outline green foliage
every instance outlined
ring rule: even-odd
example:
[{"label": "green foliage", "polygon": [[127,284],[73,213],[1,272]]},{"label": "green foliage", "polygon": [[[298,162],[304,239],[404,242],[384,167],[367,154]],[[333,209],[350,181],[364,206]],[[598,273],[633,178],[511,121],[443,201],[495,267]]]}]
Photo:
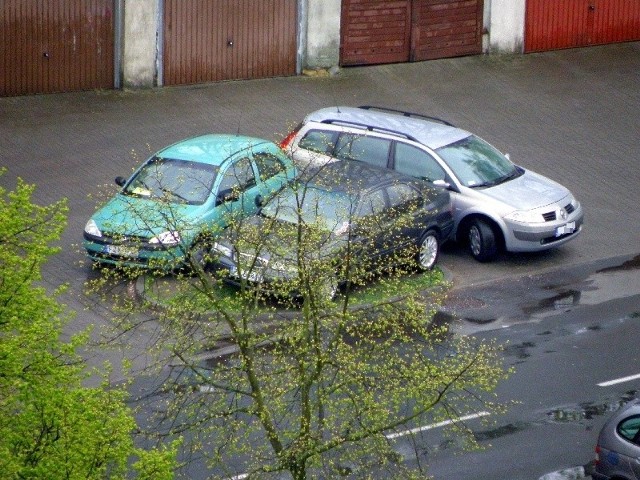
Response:
[{"label": "green foliage", "polygon": [[[156,430],[185,437],[184,452],[196,452],[208,460],[212,470],[223,477],[240,473],[229,466],[242,459],[242,471],[254,478],[267,478],[286,471],[293,479],[334,478],[350,474],[355,478],[424,478],[424,472],[410,471],[394,448],[390,434],[434,422],[453,420],[451,432],[467,446],[477,446],[470,431],[457,418],[480,410],[494,412],[502,409],[493,393],[498,383],[510,373],[503,368],[499,345],[453,335],[445,327],[432,324],[441,293],[397,287],[409,273],[416,276],[416,249],[411,247],[382,258],[367,258],[372,243],[361,242],[362,237],[394,245],[410,217],[410,209],[393,223],[372,214],[364,220],[329,226],[313,220],[297,206],[289,226],[276,223],[267,215],[262,218],[234,219],[206,260],[214,265],[225,252],[237,259],[236,271],[231,272],[237,286],[231,289],[224,284],[229,272],[209,269],[196,262],[188,273],[173,276],[169,282],[156,281],[151,301],[171,297],[160,309],[144,301],[139,306],[122,300],[123,317],[116,322],[122,328],[136,328],[131,308],[154,309],[164,349],[173,355],[174,374],[158,393],[166,407],[157,419]],[[205,351],[222,345],[234,352],[226,357],[203,361]],[[377,289],[364,302],[353,303],[359,286],[375,283]],[[336,279],[346,286],[335,300],[326,286]],[[127,276],[125,268],[106,271],[94,288],[103,288],[108,274]],[[261,281],[269,270],[281,272],[270,282]],[[430,279],[439,278],[437,272],[425,272]],[[299,185],[298,194],[305,196],[305,185]]]},{"label": "green foliage", "polygon": [[[74,335],[67,343],[61,340],[62,330],[71,317],[62,305],[41,284],[42,279],[41,266],[60,248],[54,246],[66,224],[67,205],[64,200],[45,206],[38,206],[31,201],[35,187],[18,180],[16,190],[8,192],[0,187],[0,469],[3,478],[30,479],[84,479],[125,478],[130,469],[128,463],[137,456],[141,456],[141,466],[156,464],[157,478],[171,478],[173,462],[167,452],[141,452],[134,447],[132,433],[135,427],[132,413],[125,404],[126,395],[123,390],[110,388],[106,384],[95,387],[84,387],[83,382],[87,376],[84,363],[77,353],[77,348],[86,345],[87,332]],[[139,471],[151,471],[146,466]],[[141,474],[139,478],[151,478]]]}]

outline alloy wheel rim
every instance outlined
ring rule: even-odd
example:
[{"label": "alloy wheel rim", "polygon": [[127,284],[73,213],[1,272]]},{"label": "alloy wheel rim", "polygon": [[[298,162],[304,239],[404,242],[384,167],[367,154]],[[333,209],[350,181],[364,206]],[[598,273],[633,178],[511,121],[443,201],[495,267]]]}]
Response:
[{"label": "alloy wheel rim", "polygon": [[438,250],[437,241],[435,237],[430,234],[422,243],[421,247],[419,260],[422,267],[427,269],[432,267],[434,265]]},{"label": "alloy wheel rim", "polygon": [[474,255],[479,255],[481,249],[480,246],[480,234],[476,226],[472,226],[469,232],[469,238],[471,250]]}]

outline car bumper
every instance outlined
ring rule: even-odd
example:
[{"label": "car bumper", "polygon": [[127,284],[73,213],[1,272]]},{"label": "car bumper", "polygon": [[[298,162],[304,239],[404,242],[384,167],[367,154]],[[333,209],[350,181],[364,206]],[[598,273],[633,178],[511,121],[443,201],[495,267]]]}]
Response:
[{"label": "car bumper", "polygon": [[186,257],[184,254],[184,248],[178,246],[170,248],[159,248],[155,249],[126,245],[117,245],[104,243],[99,243],[85,239],[83,245],[90,259],[95,262],[102,264],[106,264],[123,267],[153,269],[169,271],[179,266],[184,264]]},{"label": "car bumper", "polygon": [[270,290],[269,286],[276,283],[289,282],[295,279],[297,273],[293,271],[287,272],[266,267],[260,268],[255,268],[249,271],[239,273],[236,262],[231,258],[224,256],[219,256],[213,265],[213,269],[223,275],[225,282],[239,286],[244,282],[264,285],[266,290]]},{"label": "car bumper", "polygon": [[577,237],[581,232],[584,220],[584,215],[581,206],[565,220],[549,222],[542,224],[527,225],[522,223],[506,221],[505,247],[507,251],[516,252],[531,252],[540,251],[559,246]]}]

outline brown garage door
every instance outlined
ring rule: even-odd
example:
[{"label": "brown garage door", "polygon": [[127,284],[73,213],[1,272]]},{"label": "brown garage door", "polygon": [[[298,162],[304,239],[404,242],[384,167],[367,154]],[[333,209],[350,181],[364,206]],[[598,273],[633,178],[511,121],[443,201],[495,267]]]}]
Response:
[{"label": "brown garage door", "polygon": [[411,0],[388,1],[380,0],[343,0],[341,16],[342,23],[340,56],[342,65],[354,65],[404,62],[410,59],[411,8]]},{"label": "brown garage door", "polygon": [[412,46],[413,50],[412,59],[417,61],[458,56],[478,54],[482,53],[483,0],[462,0],[458,1],[444,0],[419,0],[414,3],[414,25]]},{"label": "brown garage door", "polygon": [[244,79],[296,75],[297,0],[164,0],[163,85],[191,84],[232,79]]},{"label": "brown garage door", "polygon": [[114,49],[113,0],[1,0],[0,5],[0,96],[46,93],[108,88],[114,88]]},{"label": "brown garage door", "polygon": [[640,0],[528,0],[526,8],[525,29],[525,52],[532,52],[618,42],[640,40]]},{"label": "brown garage door", "polygon": [[340,56],[341,65],[354,65],[416,61],[482,53],[482,22],[483,0],[343,0],[342,5],[341,51]]}]

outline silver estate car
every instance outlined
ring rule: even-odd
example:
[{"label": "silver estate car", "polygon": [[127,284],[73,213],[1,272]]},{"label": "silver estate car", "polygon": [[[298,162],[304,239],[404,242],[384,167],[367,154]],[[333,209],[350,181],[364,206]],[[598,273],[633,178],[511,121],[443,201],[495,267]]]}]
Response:
[{"label": "silver estate car", "polygon": [[454,240],[467,244],[473,257],[480,261],[490,261],[501,250],[513,252],[529,252],[545,250],[568,242],[580,233],[583,223],[583,208],[567,188],[545,177],[512,163],[507,156],[479,137],[439,119],[418,114],[376,107],[348,107],[340,106],[321,109],[312,113],[282,141],[281,145],[299,167],[316,166],[339,160],[357,160],[428,180],[450,190],[454,220]]},{"label": "silver estate car", "polygon": [[640,478],[640,400],[636,399],[628,404],[612,416],[601,429],[597,442],[594,469],[591,473],[593,480],[635,480]]}]

